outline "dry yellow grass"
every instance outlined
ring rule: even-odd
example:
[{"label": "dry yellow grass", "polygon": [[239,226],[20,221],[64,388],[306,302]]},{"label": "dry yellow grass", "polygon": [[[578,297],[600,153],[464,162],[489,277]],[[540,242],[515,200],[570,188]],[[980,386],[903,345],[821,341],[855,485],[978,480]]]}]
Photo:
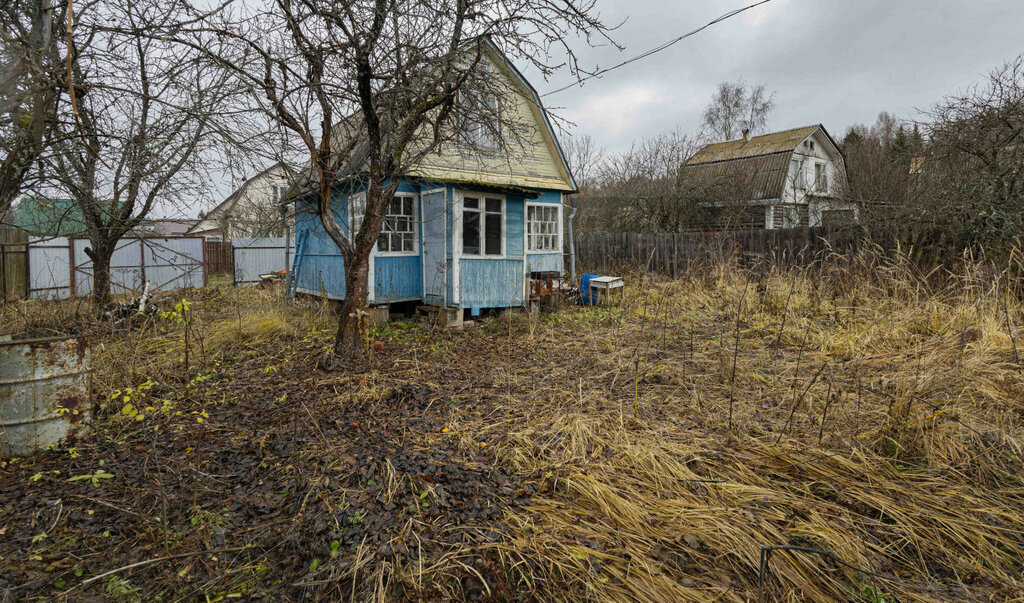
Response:
[{"label": "dry yellow grass", "polygon": [[[937,291],[898,257],[885,263],[872,255],[870,270],[853,265],[799,273],[776,270],[750,272],[722,266],[685,281],[635,280],[623,309],[572,309],[555,316],[521,354],[540,348],[553,359],[545,402],[511,414],[508,421],[463,426],[475,432],[506,433],[499,456],[520,471],[549,471],[555,483],[553,494],[510,516],[517,535],[499,549],[506,566],[531,590],[549,599],[636,600],[750,600],[763,587],[769,599],[946,600],[972,598],[1020,599],[1024,594],[1020,578],[1024,563],[1024,489],[1021,484],[1022,380],[1011,337],[1021,313],[1017,299],[1004,300],[999,286],[953,279]],[[567,331],[579,342],[576,353],[590,358],[588,370],[559,366],[551,346],[564,345]],[[808,546],[831,554],[774,551],[761,580],[761,546]],[[738,311],[740,345],[734,350]],[[729,397],[735,400],[730,428]]]},{"label": "dry yellow grass", "polygon": [[[1024,600],[1024,485],[1021,480],[1024,407],[1018,328],[1024,321],[1015,278],[970,262],[950,272],[921,273],[903,256],[864,252],[851,259],[834,258],[811,269],[695,267],[684,280],[631,276],[625,305],[611,308],[568,307],[539,317],[516,314],[457,332],[406,323],[374,331],[386,350],[365,364],[328,374],[306,367],[330,343],[330,313],[317,304],[285,307],[277,293],[261,291],[197,294],[195,307],[201,362],[233,375],[192,396],[174,396],[182,412],[204,402],[211,415],[199,434],[241,447],[265,437],[268,427],[248,424],[230,409],[243,396],[256,411],[287,403],[297,405],[288,433],[298,445],[279,471],[309,490],[288,526],[310,525],[361,498],[359,488],[323,489],[353,477],[356,455],[362,471],[373,469],[373,496],[401,505],[440,504],[437,482],[410,468],[409,455],[443,450],[447,463],[471,472],[498,469],[537,492],[505,510],[501,523],[428,524],[451,516],[373,528],[392,547],[409,545],[409,555],[393,557],[364,546],[329,560],[321,550],[316,573],[204,576],[204,593],[284,593],[383,600],[469,597],[465,576],[501,576],[480,588],[497,599],[624,601],[730,601],[769,600]],[[101,370],[110,388],[180,374],[183,340],[178,326],[164,323],[106,340]],[[438,537],[440,532],[473,534],[491,528],[498,537],[468,551]],[[327,545],[283,526],[281,534],[303,552]],[[277,567],[275,548],[248,552],[247,564]],[[390,428],[350,439],[372,419]],[[433,557],[411,550],[433,539]],[[765,546],[821,550],[773,550],[763,565]],[[372,441],[375,458],[361,458]],[[196,447],[189,439],[169,446]]]}]

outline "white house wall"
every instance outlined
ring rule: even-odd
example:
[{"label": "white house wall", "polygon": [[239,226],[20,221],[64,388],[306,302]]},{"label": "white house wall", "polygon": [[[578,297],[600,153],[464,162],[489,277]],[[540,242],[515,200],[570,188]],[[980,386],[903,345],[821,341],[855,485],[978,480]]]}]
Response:
[{"label": "white house wall", "polygon": [[[808,204],[808,226],[814,227],[820,224],[822,211],[832,209],[853,209],[858,220],[857,208],[851,204],[838,202],[836,198],[846,186],[846,176],[842,157],[823,133],[819,130],[814,132],[794,150],[780,204]],[[814,190],[815,176],[815,164],[819,162],[824,162],[826,167],[827,189],[824,193]],[[814,149],[803,144],[808,141],[814,141]],[[792,217],[788,215],[784,226],[790,226]],[[772,223],[772,216],[768,215],[767,221],[770,228]],[[775,207],[775,213],[784,209]],[[801,170],[803,174],[803,180],[799,178]]]},{"label": "white house wall", "polygon": [[273,186],[283,186],[289,184],[289,175],[287,169],[282,165],[278,165],[252,180],[238,198],[228,207],[221,205],[211,210],[210,215],[190,230],[190,234],[201,234],[215,239],[223,234],[223,214],[226,213],[233,218],[229,221],[228,238],[252,236],[250,230],[246,228],[244,223],[235,222],[234,214],[240,211],[245,212],[245,208],[257,206],[263,206],[269,211],[276,211],[273,193]]}]

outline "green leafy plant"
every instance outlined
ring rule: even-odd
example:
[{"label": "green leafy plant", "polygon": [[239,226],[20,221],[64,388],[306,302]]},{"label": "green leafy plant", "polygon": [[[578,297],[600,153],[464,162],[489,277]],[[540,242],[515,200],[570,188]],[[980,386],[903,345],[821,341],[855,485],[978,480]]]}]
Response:
[{"label": "green leafy plant", "polygon": [[106,472],[101,469],[99,469],[91,474],[80,475],[69,478],[68,482],[73,482],[85,480],[91,480],[93,487],[98,488],[100,484],[100,480],[114,478],[113,474]]},{"label": "green leafy plant", "polygon": [[141,601],[141,589],[128,581],[112,574],[106,581],[105,588],[106,593],[113,599],[117,601]]}]

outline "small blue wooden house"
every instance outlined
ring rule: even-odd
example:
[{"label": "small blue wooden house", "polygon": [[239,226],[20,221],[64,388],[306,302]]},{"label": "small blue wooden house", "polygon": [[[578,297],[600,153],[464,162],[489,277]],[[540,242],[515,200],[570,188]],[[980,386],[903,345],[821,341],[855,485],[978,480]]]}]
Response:
[{"label": "small blue wooden house", "polygon": [[[369,264],[368,302],[377,308],[401,302],[416,302],[453,311],[463,309],[476,316],[481,309],[523,306],[527,303],[529,275],[534,272],[563,272],[563,197],[576,189],[562,150],[536,91],[493,43],[487,41],[482,64],[490,77],[502,78],[498,89],[508,91],[495,99],[503,115],[521,124],[516,136],[529,142],[508,150],[488,132],[467,132],[429,156],[403,178],[385,214],[382,230]],[[304,211],[300,200],[295,225],[298,240],[296,290],[337,300],[345,297],[344,270],[341,254],[313,211]],[[336,183],[333,204],[344,230],[359,232],[366,193],[357,179]],[[316,208],[309,201],[305,209]]]}]

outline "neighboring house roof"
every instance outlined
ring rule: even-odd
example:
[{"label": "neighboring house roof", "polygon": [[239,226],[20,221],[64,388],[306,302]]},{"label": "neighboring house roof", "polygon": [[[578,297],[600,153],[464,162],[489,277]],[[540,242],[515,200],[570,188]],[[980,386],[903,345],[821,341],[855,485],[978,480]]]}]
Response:
[{"label": "neighboring house roof", "polygon": [[[77,237],[86,236],[87,230],[81,210],[72,199],[64,198],[55,199],[30,197],[26,196],[21,199],[14,212],[13,223],[15,227],[33,235],[44,236],[64,236]],[[142,219],[129,234],[136,236],[151,234],[170,236],[181,235],[197,223],[197,220],[161,218]]]},{"label": "neighboring house roof", "polygon": [[139,225],[136,230],[149,230],[158,235],[174,236],[186,234],[188,230],[197,225],[199,221],[198,219],[158,218],[143,220]]},{"label": "neighboring house roof", "polygon": [[742,139],[706,145],[696,152],[686,163],[690,165],[754,157],[783,152],[792,152],[804,140],[822,125],[813,125],[752,137],[747,140]]},{"label": "neighboring house roof", "polygon": [[47,236],[71,236],[85,234],[86,228],[82,212],[74,203],[72,199],[64,198],[51,199],[24,196],[20,199],[15,211],[14,226],[34,235]]},{"label": "neighboring house roof", "polygon": [[791,151],[772,154],[692,165],[688,164],[683,167],[683,175],[685,184],[701,187],[721,186],[720,195],[729,200],[757,200],[781,198],[788,177]]},{"label": "neighboring house roof", "polygon": [[820,131],[838,155],[842,157],[838,146],[821,124],[816,124],[753,137],[707,145],[698,150],[682,167],[682,176],[685,182],[692,185],[708,187],[718,186],[724,189],[720,192],[729,200],[760,200],[781,198],[785,189],[791,157],[801,143],[814,133]]},{"label": "neighboring house roof", "polygon": [[238,201],[242,199],[249,187],[266,175],[278,168],[282,168],[290,175],[294,175],[294,170],[284,162],[277,162],[243,182],[236,190],[223,201],[215,207],[202,219],[196,221],[195,225],[188,229],[188,234],[194,234],[216,230],[220,228],[216,221],[231,213]]}]

